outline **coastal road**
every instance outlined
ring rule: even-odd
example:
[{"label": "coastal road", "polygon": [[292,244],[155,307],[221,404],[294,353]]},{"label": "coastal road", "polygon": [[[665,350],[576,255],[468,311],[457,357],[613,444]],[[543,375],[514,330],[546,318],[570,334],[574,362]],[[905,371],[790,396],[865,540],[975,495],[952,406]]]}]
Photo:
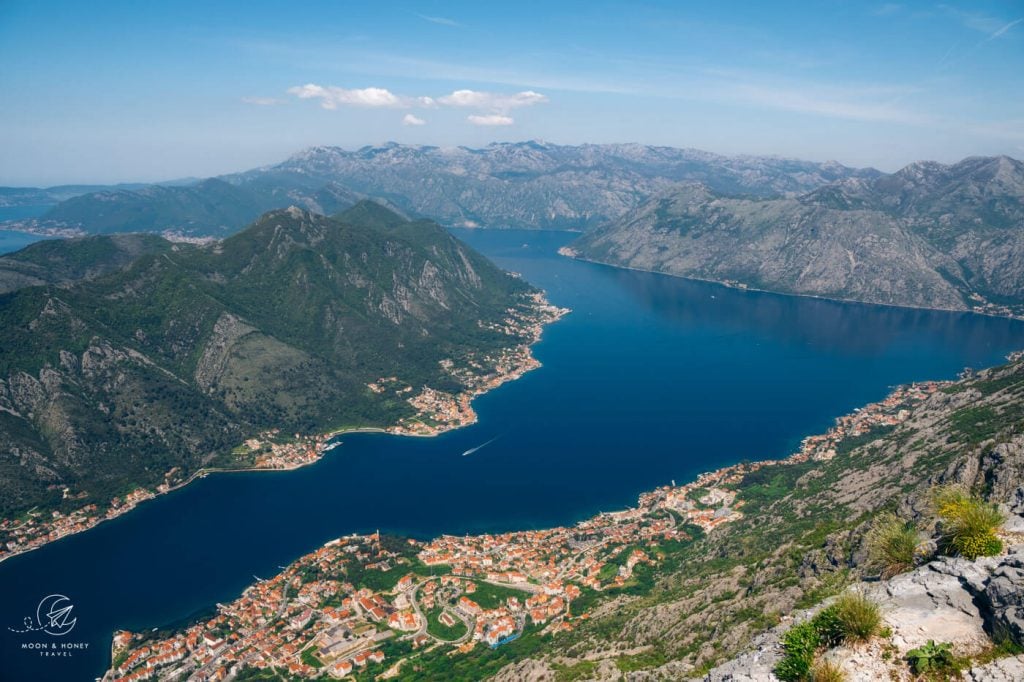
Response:
[{"label": "coastal road", "polygon": [[433,579],[432,577],[421,581],[412,588],[409,594],[409,600],[415,613],[421,622],[421,628],[412,634],[412,638],[421,634],[427,634],[427,618],[420,608],[418,600],[418,592],[421,586]]}]

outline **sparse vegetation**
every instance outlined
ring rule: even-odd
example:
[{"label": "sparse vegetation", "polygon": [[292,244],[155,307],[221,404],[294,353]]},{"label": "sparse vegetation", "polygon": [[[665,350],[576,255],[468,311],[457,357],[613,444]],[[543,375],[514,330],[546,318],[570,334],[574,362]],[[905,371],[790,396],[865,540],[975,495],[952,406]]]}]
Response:
[{"label": "sparse vegetation", "polygon": [[785,682],[803,682],[811,679],[812,668],[816,652],[821,643],[819,634],[813,622],[808,621],[794,626],[784,634],[782,643],[784,652],[784,656],[774,669],[775,675]]},{"label": "sparse vegetation", "polygon": [[995,530],[1004,522],[1004,516],[995,505],[960,489],[947,487],[937,490],[934,495],[934,501],[937,513],[941,521],[941,535],[940,550],[947,554],[961,556],[973,560],[982,556],[992,556],[1002,552],[1002,543],[995,534]]},{"label": "sparse vegetation", "polygon": [[868,533],[866,540],[869,562],[880,570],[882,579],[886,579],[914,568],[921,543],[921,535],[912,522],[904,521],[890,511],[877,516]]},{"label": "sparse vegetation", "polygon": [[925,676],[932,679],[946,679],[958,671],[959,666],[957,659],[953,653],[951,643],[938,643],[930,640],[923,646],[909,651],[907,655],[908,662],[915,674]]},{"label": "sparse vegetation", "polygon": [[574,682],[591,678],[595,675],[597,668],[597,664],[595,661],[583,660],[570,665],[554,664],[556,682]]},{"label": "sparse vegetation", "polygon": [[811,678],[812,682],[846,682],[847,677],[844,671],[836,664],[830,661],[819,661],[814,666],[811,672]]},{"label": "sparse vegetation", "polygon": [[842,633],[842,641],[849,643],[867,640],[879,631],[881,624],[881,617],[878,605],[873,602],[862,593],[854,591],[845,593],[839,597],[835,603],[830,608],[835,610],[835,616]]},{"label": "sparse vegetation", "polygon": [[775,674],[785,682],[812,682],[844,679],[842,671],[827,662],[815,662],[816,652],[823,647],[828,648],[844,643],[864,641],[879,631],[881,620],[878,606],[858,592],[846,592],[839,597],[835,603],[819,611],[812,619],[794,626],[784,634],[782,641],[784,656],[774,670]]}]

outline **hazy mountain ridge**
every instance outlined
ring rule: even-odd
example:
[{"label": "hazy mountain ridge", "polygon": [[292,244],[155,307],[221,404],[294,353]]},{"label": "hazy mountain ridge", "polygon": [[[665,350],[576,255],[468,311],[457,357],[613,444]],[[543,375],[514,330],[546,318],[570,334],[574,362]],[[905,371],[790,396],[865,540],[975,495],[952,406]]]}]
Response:
[{"label": "hazy mountain ridge", "polygon": [[0,207],[19,206],[41,206],[55,204],[80,195],[94,192],[141,189],[147,185],[144,183],[130,183],[115,185],[63,185],[44,188],[32,187],[0,187]]},{"label": "hazy mountain ridge", "polygon": [[817,163],[768,157],[727,157],[697,150],[629,144],[558,145],[533,141],[518,143],[495,143],[481,149],[400,145],[395,143],[349,151],[334,147],[316,147],[302,151],[281,164],[256,173],[292,173],[319,179],[331,178],[358,191],[387,198],[412,213],[429,215],[451,225],[560,229],[586,229],[628,211],[649,196],[681,180],[699,180],[722,191],[741,192],[759,196],[791,195],[802,193],[836,179],[850,177],[874,177],[878,171],[850,169],[835,163]]},{"label": "hazy mountain ridge", "polygon": [[31,229],[75,229],[90,233],[125,231],[169,231],[197,235],[224,236],[238,230],[264,211],[294,204],[328,215],[369,196],[411,215],[426,216],[449,225],[583,230],[623,215],[651,196],[683,180],[700,181],[719,191],[757,196],[796,196],[840,178],[876,178],[878,171],[852,169],[833,162],[819,163],[770,157],[728,157],[695,150],[627,144],[569,146],[532,142],[496,143],[480,149],[391,144],[349,151],[336,147],[311,147],[278,164],[183,186],[150,186],[139,189],[86,193],[64,201],[35,221],[18,221]]},{"label": "hazy mountain ridge", "polygon": [[612,264],[775,291],[898,305],[1012,314],[1024,313],[1024,164],[1008,157],[973,157],[949,166],[929,162],[913,164],[889,176],[842,179],[796,198],[762,199],[729,197],[702,185],[681,185],[653,199],[625,217],[591,231],[571,245],[580,257]]},{"label": "hazy mountain ridge", "polygon": [[92,234],[123,232],[169,232],[189,235],[222,237],[236,232],[268,210],[297,204],[321,214],[330,214],[351,206],[364,197],[331,183],[326,183],[312,191],[254,183],[244,186],[234,185],[214,177],[187,186],[150,185],[139,189],[95,192],[74,197],[60,203],[39,219],[39,224],[79,229]]},{"label": "hazy mountain ridge", "polygon": [[[114,252],[131,263],[102,276],[57,286],[28,286],[0,296],[0,346],[7,349],[0,363],[0,456],[6,473],[0,485],[0,506],[5,514],[37,504],[59,504],[63,487],[99,503],[136,485],[155,485],[172,467],[185,474],[211,462],[228,462],[230,450],[256,431],[275,428],[308,434],[351,425],[388,425],[413,411],[402,397],[372,393],[365,384],[384,376],[397,376],[412,385],[458,391],[460,384],[439,361],[452,358],[457,366],[470,355],[513,346],[522,340],[484,326],[500,322],[530,287],[503,272],[433,223],[408,221],[375,204],[361,204],[334,220],[294,208],[268,213],[241,233],[208,247],[162,243],[133,258]],[[97,238],[47,244],[70,262],[85,261]]]}]

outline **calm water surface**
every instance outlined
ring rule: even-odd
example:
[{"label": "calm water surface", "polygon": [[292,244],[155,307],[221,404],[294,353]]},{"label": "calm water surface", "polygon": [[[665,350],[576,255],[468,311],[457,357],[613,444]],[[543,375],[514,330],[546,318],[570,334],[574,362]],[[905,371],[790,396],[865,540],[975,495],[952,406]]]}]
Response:
[{"label": "calm water surface", "polygon": [[44,238],[40,236],[17,231],[4,230],[0,230],[0,255],[17,251],[29,245]]},{"label": "calm water surface", "polygon": [[[127,516],[0,565],[0,680],[91,679],[107,666],[110,633],[116,628],[143,629],[173,622],[236,595],[257,576],[271,576],[283,564],[341,534],[379,530],[425,538],[438,534],[533,528],[574,522],[598,511],[633,505],[639,492],[739,460],[782,456],[791,452],[803,436],[826,429],[835,417],[885,395],[892,385],[913,380],[954,377],[961,368],[991,365],[1024,343],[1024,324],[995,318],[837,303],[749,292],[561,259],[554,252],[572,236],[558,233],[458,231],[458,235],[506,267],[547,290],[552,301],[575,311],[548,330],[535,351],[544,367],[475,401],[480,423],[431,440],[354,434],[318,464],[293,472],[217,475],[146,504]],[[34,612],[41,597],[54,593],[66,594],[75,605],[76,627],[65,639],[89,643],[89,649],[66,659],[45,660],[18,648],[25,637],[6,630]],[[494,438],[498,439],[467,458],[461,453]]]},{"label": "calm water surface", "polygon": [[0,206],[0,221],[17,220],[21,220],[38,217],[42,215],[52,208],[52,204],[46,205]]}]

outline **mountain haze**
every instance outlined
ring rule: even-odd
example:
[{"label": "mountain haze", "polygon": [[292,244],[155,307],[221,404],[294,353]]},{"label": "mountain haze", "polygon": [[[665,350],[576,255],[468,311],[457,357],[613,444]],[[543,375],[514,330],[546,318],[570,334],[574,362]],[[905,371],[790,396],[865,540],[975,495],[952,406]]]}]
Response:
[{"label": "mountain haze", "polygon": [[171,186],[153,185],[141,188],[104,191],[84,194],[67,199],[48,211],[42,218],[43,223],[83,230],[89,233],[140,232],[170,232],[191,235],[222,237],[234,233],[266,211],[297,204],[323,214],[330,214],[351,206],[364,197],[331,183],[325,183],[313,190],[296,187],[269,186],[255,181],[242,186],[212,178],[187,186]]},{"label": "mountain haze", "polygon": [[876,176],[878,171],[851,169],[835,163],[818,163],[767,157],[727,157],[697,150],[629,144],[587,144],[576,146],[531,141],[519,143],[496,143],[480,149],[400,145],[395,143],[349,151],[334,147],[313,147],[259,174],[331,179],[370,195],[383,196],[411,213],[432,216],[448,225],[583,230],[628,211],[644,199],[680,180],[698,180],[722,191],[774,196],[802,193],[839,178]]},{"label": "mountain haze", "polygon": [[[395,144],[364,147],[354,151],[324,146],[306,149],[281,163],[184,186],[159,186],[85,193],[62,202],[30,225],[35,228],[77,229],[88,233],[147,231],[223,236],[239,229],[264,211],[293,204],[327,214],[346,208],[362,198],[372,197],[410,215],[425,216],[449,225],[511,228],[583,230],[621,216],[653,195],[683,180],[701,181],[718,191],[763,196],[796,196],[841,178],[876,178],[878,171],[851,169],[836,163],[818,163],[770,157],[726,157],[696,150],[628,144],[568,146],[532,141],[519,143],[495,143],[479,149]],[[18,196],[18,189],[8,189],[10,196]]]}]

